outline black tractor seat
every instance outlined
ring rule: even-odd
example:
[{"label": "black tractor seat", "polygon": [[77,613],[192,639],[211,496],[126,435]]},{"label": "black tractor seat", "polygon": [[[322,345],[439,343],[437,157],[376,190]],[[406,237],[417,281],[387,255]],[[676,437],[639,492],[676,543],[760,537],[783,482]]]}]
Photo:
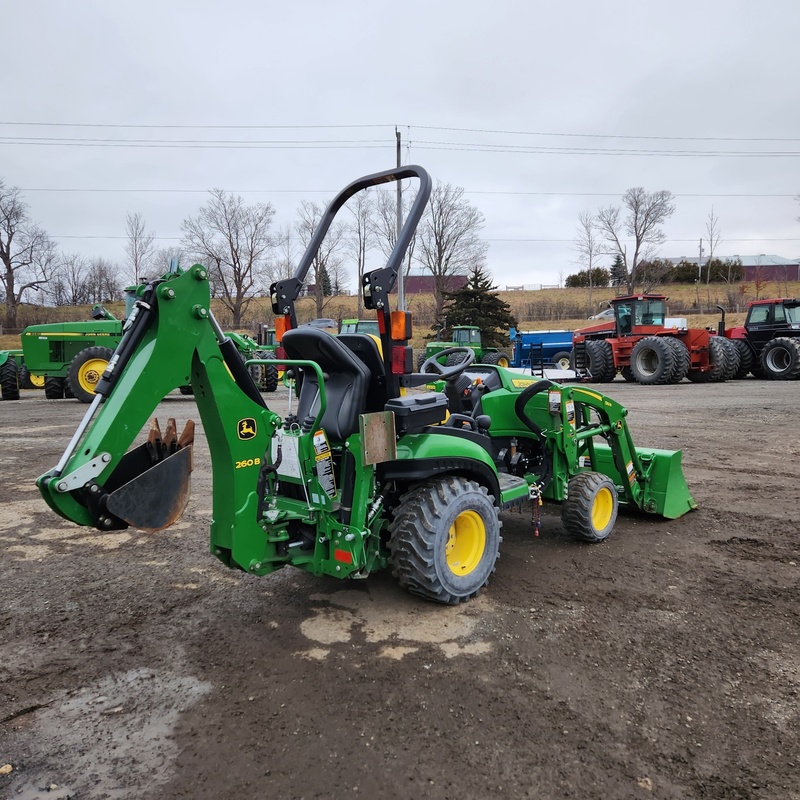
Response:
[{"label": "black tractor seat", "polygon": [[[359,414],[364,413],[372,376],[370,370],[362,360],[337,337],[309,326],[305,326],[284,332],[281,343],[288,359],[302,359],[317,362],[325,376],[326,408],[320,424],[332,441],[342,442],[359,429]],[[318,413],[320,405],[317,373],[310,366],[298,367],[300,385],[297,414],[302,425],[308,416],[312,418]]]}]

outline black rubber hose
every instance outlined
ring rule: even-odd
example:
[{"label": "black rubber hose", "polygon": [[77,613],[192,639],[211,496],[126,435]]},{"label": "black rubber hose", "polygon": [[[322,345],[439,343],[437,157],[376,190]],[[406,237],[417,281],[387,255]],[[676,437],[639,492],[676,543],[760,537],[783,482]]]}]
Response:
[{"label": "black rubber hose", "polygon": [[517,417],[538,437],[541,447],[543,462],[543,471],[538,480],[540,491],[544,491],[552,480],[552,463],[546,448],[546,438],[543,431],[525,412],[525,407],[531,398],[542,391],[555,385],[551,380],[543,379],[525,388],[516,399],[514,409]]}]

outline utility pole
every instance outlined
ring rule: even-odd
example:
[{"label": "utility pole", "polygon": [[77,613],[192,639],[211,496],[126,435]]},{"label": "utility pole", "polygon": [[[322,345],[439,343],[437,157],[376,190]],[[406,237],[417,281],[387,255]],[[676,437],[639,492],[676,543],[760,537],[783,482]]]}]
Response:
[{"label": "utility pole", "polygon": [[[397,221],[397,236],[396,241],[399,241],[402,227],[402,194],[401,181],[396,181],[397,203],[396,213]],[[405,301],[404,282],[404,268],[401,260],[398,287],[398,310],[406,311]],[[396,152],[397,168],[401,167],[401,133],[396,126]]]},{"label": "utility pole", "polygon": [[702,237],[699,241],[699,248],[698,271],[698,284],[701,280],[702,264],[703,252]]}]

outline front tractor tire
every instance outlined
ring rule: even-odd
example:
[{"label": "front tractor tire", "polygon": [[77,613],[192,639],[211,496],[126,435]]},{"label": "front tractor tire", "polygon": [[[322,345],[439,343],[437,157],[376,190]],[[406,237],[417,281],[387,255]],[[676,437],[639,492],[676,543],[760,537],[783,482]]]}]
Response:
[{"label": "front tractor tire", "polygon": [[52,400],[63,399],[65,394],[65,382],[63,378],[49,376],[45,377],[44,388],[46,399]]},{"label": "front tractor tire", "polygon": [[79,353],[71,360],[66,380],[66,386],[74,397],[84,403],[91,403],[95,397],[95,389],[107,366],[113,354],[112,350],[107,347],[87,347]]},{"label": "front tractor tire", "polygon": [[491,365],[496,365],[507,369],[510,366],[511,360],[507,354],[500,352],[492,351],[494,352],[485,353],[481,359],[481,363]]},{"label": "front tractor tire", "polygon": [[616,489],[610,478],[597,472],[584,472],[574,476],[569,481],[567,498],[562,505],[562,523],[568,534],[577,539],[592,543],[598,543],[608,538],[614,527],[618,512],[618,499]]},{"label": "front tractor tire", "polygon": [[402,587],[413,593],[439,603],[454,605],[472,598],[486,585],[495,567],[501,541],[499,512],[486,488],[471,480],[452,476],[431,480],[414,488],[402,496],[389,528],[392,573]]},{"label": "front tractor tire", "polygon": [[587,360],[587,366],[593,381],[600,382],[610,382],[614,380],[617,370],[614,361],[613,351],[610,343],[604,340],[587,340],[585,344],[585,349]]},{"label": "front tractor tire", "polygon": [[765,377],[772,380],[791,380],[800,377],[800,339],[788,337],[779,337],[766,342],[761,354],[761,366]]},{"label": "front tractor tire", "polygon": [[675,369],[675,355],[672,347],[666,337],[649,336],[638,341],[631,352],[630,361],[631,370],[636,381],[643,385],[661,385],[671,383]]},{"label": "front tractor tire", "polygon": [[20,400],[19,376],[18,365],[14,358],[9,357],[0,368],[0,396],[3,401],[10,400]]}]

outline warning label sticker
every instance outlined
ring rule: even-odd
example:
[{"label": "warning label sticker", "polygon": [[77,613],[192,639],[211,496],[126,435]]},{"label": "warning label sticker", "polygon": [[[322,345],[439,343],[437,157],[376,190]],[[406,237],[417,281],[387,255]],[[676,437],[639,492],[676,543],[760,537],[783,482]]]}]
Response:
[{"label": "warning label sticker", "polygon": [[322,488],[330,498],[336,494],[335,478],[333,468],[333,460],[331,450],[325,434],[323,430],[319,430],[314,433],[313,442],[316,462],[315,466],[317,478]]}]

